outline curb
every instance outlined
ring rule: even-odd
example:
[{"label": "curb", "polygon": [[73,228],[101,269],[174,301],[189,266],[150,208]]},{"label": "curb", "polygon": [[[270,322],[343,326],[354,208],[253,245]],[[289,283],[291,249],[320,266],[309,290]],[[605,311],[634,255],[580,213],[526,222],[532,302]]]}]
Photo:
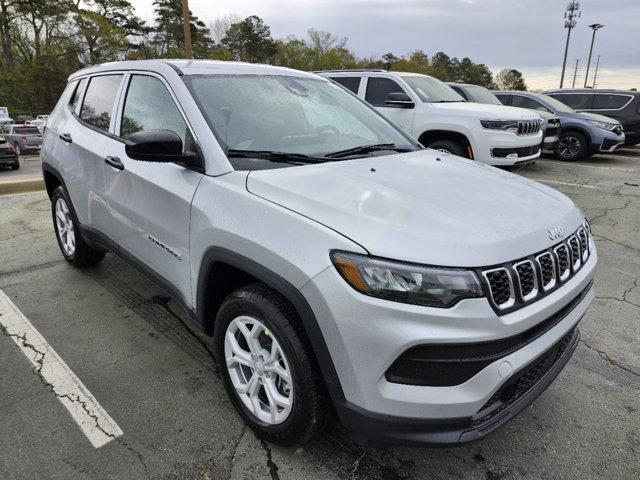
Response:
[{"label": "curb", "polygon": [[10,182],[0,182],[0,195],[27,193],[41,191],[45,189],[44,183],[42,178],[37,178],[35,179],[31,179],[14,181]]}]

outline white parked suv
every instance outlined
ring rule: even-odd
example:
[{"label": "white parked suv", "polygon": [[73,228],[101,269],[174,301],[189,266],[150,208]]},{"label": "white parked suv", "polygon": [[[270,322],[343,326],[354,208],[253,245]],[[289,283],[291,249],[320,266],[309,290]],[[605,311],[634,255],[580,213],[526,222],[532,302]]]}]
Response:
[{"label": "white parked suv", "polygon": [[500,166],[526,165],[533,163],[539,157],[542,140],[541,126],[542,120],[537,113],[500,105],[467,103],[464,98],[443,82],[427,75],[379,70],[341,70],[337,71],[321,71],[317,73],[340,84],[365,100],[427,147],[443,151],[491,165]]},{"label": "white parked suv", "polygon": [[333,410],[360,441],[369,444],[459,444],[479,439],[496,430],[532,402],[561,371],[579,342],[578,324],[594,297],[592,282],[598,256],[586,220],[571,200],[547,186],[491,167],[423,147],[363,101],[323,77],[290,69],[240,63],[148,60],[98,65],[73,74],[46,126],[41,156],[56,236],[64,259],[78,267],[93,267],[111,250],[175,298],[213,340],[219,373],[238,412],[259,437],[285,445],[308,441]]}]

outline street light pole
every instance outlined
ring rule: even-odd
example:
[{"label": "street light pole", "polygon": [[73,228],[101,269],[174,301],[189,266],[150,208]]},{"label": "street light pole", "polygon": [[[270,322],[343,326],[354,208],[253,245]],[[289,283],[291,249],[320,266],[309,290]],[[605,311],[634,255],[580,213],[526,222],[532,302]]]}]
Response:
[{"label": "street light pole", "polygon": [[563,88],[566,66],[567,57],[571,31],[577,24],[576,18],[580,18],[580,3],[575,0],[572,1],[566,8],[564,16],[565,20],[564,27],[568,29],[567,37],[566,42],[564,56],[562,71],[560,84],[560,88]]},{"label": "street light pole", "polygon": [[188,0],[182,0],[182,4],[184,24],[184,32],[185,54],[185,59],[193,59],[191,39],[190,24],[190,15],[188,3]]},{"label": "street light pole", "polygon": [[597,78],[598,71],[600,58],[600,55],[598,55],[596,67],[594,76],[593,85],[593,89],[595,89],[597,84],[596,82]]},{"label": "street light pole", "polygon": [[602,24],[598,24],[596,23],[588,26],[593,29],[592,39],[590,49],[587,66],[586,70],[584,86],[585,88],[587,87],[588,77],[590,65],[594,43],[596,31],[605,26]]},{"label": "street light pole", "polygon": [[573,79],[572,88],[575,88],[576,79],[578,67],[579,61],[581,59],[576,59],[576,62],[574,70],[574,74]]}]

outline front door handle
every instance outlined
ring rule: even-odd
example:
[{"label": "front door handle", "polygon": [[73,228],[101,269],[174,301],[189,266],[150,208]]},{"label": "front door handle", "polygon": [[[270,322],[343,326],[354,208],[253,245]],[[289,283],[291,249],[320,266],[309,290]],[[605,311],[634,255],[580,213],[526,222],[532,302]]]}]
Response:
[{"label": "front door handle", "polygon": [[64,133],[60,135],[59,134],[59,138],[65,142],[68,143],[72,143],[72,139],[70,134],[68,133]]},{"label": "front door handle", "polygon": [[105,163],[110,166],[119,170],[124,170],[125,167],[121,160],[118,157],[108,156],[105,159]]}]

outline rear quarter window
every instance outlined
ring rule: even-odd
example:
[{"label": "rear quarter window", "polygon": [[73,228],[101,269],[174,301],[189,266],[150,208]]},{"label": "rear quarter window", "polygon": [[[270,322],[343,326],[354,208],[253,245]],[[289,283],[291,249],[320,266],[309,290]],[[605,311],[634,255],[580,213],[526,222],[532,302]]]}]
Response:
[{"label": "rear quarter window", "polygon": [[342,86],[354,93],[357,94],[359,89],[360,83],[360,77],[332,77],[331,79]]},{"label": "rear quarter window", "polygon": [[627,105],[633,97],[631,95],[609,94],[598,94],[594,96],[593,109],[620,109]]}]

